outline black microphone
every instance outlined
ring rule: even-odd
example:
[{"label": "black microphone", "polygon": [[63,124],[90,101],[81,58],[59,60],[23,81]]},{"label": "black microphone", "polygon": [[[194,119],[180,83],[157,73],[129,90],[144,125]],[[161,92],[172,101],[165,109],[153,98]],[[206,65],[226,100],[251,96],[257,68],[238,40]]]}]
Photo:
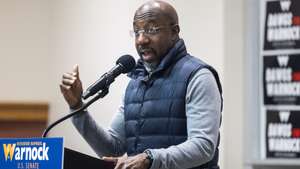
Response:
[{"label": "black microphone", "polygon": [[99,91],[109,87],[109,86],[114,80],[114,79],[122,73],[127,73],[131,71],[135,66],[136,64],[134,58],[130,55],[122,55],[116,62],[116,66],[115,66],[109,71],[103,75],[84,92],[82,96],[83,99],[87,99],[88,97],[92,96],[98,92]]}]

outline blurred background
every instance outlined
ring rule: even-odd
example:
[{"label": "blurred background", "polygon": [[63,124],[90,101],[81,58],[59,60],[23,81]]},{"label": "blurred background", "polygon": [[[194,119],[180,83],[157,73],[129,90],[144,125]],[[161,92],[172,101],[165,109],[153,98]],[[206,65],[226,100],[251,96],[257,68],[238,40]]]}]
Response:
[{"label": "blurred background", "polygon": [[[80,77],[85,88],[91,84],[114,65],[118,57],[125,54],[131,54],[138,60],[134,45],[134,39],[130,37],[129,32],[132,28],[132,21],[135,10],[146,1],[135,0],[11,0],[0,0],[0,124],[0,137],[23,137],[40,136],[43,129],[52,122],[68,113],[69,109],[60,92],[59,86],[63,72],[71,71],[74,64],[79,64]],[[189,53],[200,58],[216,68],[219,73],[224,89],[224,107],[221,134],[220,166],[224,169],[260,168],[281,168],[296,167],[300,164],[296,162],[289,163],[284,160],[277,162],[264,159],[262,154],[260,130],[258,98],[259,92],[258,82],[259,30],[259,18],[260,0],[187,0],[168,0],[176,9],[179,15],[180,35],[185,41]],[[118,77],[111,86],[109,95],[90,106],[89,110],[99,124],[104,127],[108,126],[120,103],[128,78],[124,75]],[[69,120],[68,120],[53,129],[49,135],[53,137],[64,137],[65,146],[90,155],[97,156],[78,133]]]}]

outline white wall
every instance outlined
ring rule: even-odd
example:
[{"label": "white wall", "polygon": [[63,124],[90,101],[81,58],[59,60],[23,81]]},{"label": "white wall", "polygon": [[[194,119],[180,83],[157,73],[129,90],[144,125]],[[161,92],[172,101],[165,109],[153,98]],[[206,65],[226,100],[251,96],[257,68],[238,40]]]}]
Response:
[{"label": "white wall", "polygon": [[48,16],[49,12],[48,7],[48,1],[32,0],[21,1],[19,0],[1,0],[0,3],[0,80],[0,100],[3,101],[20,100],[33,101],[49,101],[50,99],[51,92],[49,92],[50,85],[48,81],[52,67],[49,62],[50,61],[49,54],[49,43],[48,39],[49,31],[48,27],[49,21]]},{"label": "white wall", "polygon": [[223,117],[224,123],[223,127],[224,131],[223,147],[224,149],[222,159],[223,157],[224,168],[229,169],[237,169],[244,168],[244,159],[243,155],[244,137],[244,127],[244,123],[245,109],[244,111],[245,103],[245,91],[244,87],[245,73],[245,54],[244,50],[245,42],[245,37],[244,24],[246,23],[245,18],[245,13],[246,9],[244,6],[245,1],[237,0],[225,0],[224,5],[224,113]]}]

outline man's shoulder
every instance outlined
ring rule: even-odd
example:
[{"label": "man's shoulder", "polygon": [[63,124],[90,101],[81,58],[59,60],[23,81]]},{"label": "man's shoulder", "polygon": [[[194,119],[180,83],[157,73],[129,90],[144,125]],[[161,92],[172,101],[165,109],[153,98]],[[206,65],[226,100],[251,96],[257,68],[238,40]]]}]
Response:
[{"label": "man's shoulder", "polygon": [[182,62],[186,63],[182,66],[191,67],[193,67],[198,70],[204,68],[208,69],[209,70],[215,70],[212,66],[204,61],[198,57],[188,54],[184,57],[183,56]]},{"label": "man's shoulder", "polygon": [[[210,65],[205,62],[199,58],[191,55],[189,54],[186,55],[186,56],[182,58],[179,62],[180,66],[184,69],[188,69],[192,71],[192,74],[194,74],[199,71],[200,71],[200,74],[203,73],[211,72],[212,74],[216,73],[216,70]],[[181,61],[181,65],[180,63]],[[203,72],[202,70],[203,68]]]},{"label": "man's shoulder", "polygon": [[189,61],[186,63],[190,63],[190,65],[197,65],[199,66],[195,69],[194,70],[191,75],[189,81],[194,78],[199,78],[200,81],[204,80],[207,78],[215,77],[213,78],[217,83],[217,85],[219,89],[220,93],[222,93],[222,88],[218,73],[214,67],[201,60],[200,58],[187,54],[187,55],[185,58]]}]

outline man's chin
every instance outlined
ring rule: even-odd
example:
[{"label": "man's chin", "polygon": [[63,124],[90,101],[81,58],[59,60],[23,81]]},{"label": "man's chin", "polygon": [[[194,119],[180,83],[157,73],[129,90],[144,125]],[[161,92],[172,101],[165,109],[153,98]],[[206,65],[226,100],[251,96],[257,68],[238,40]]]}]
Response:
[{"label": "man's chin", "polygon": [[151,63],[155,61],[155,57],[154,57],[150,55],[142,55],[142,60],[146,62]]}]

